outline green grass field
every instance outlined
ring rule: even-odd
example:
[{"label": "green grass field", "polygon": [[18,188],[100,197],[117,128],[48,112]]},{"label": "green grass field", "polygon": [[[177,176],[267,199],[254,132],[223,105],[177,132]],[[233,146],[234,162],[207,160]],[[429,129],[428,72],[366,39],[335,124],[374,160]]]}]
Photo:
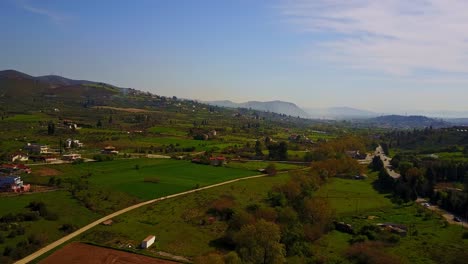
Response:
[{"label": "green grass field", "polygon": [[197,256],[215,250],[215,246],[210,242],[222,236],[227,226],[226,222],[217,221],[212,224],[201,225],[200,221],[208,217],[206,212],[210,207],[211,202],[223,195],[233,196],[235,203],[234,208],[240,209],[255,203],[261,203],[267,197],[267,193],[274,185],[282,183],[288,179],[288,174],[281,174],[277,176],[242,181],[227,185],[164,201],[130,212],[115,219],[115,224],[111,226],[98,226],[83,236],[83,240],[114,247],[118,247],[122,242],[138,245],[143,238],[150,234],[155,234],[157,238],[156,248],[150,249],[149,253],[159,250],[185,256]]},{"label": "green grass field", "polygon": [[58,229],[64,224],[71,224],[78,227],[89,223],[93,220],[98,218],[99,215],[90,211],[73,199],[69,193],[65,191],[56,191],[52,192],[32,194],[1,198],[0,208],[1,216],[7,213],[15,214],[29,211],[26,207],[31,201],[39,202],[43,202],[47,205],[48,210],[58,215],[58,220],[54,221],[46,220],[42,218],[40,220],[31,222],[22,222],[21,224],[27,232],[23,235],[17,236],[13,238],[7,238],[8,232],[0,231],[1,236],[6,237],[5,243],[0,244],[0,252],[3,252],[4,247],[9,246],[14,247],[18,242],[26,240],[27,237],[33,234],[44,237],[48,241],[53,241],[65,235],[65,234]]},{"label": "green grass field", "polygon": [[3,120],[4,122],[8,121],[15,122],[34,122],[51,120],[53,118],[51,118],[44,114],[38,113],[34,113],[36,114],[18,114],[11,116],[8,117]]},{"label": "green grass field", "polygon": [[[365,225],[389,222],[403,224],[410,228],[411,233],[416,231],[416,233],[402,238],[399,243],[386,249],[386,250],[404,258],[409,263],[444,263],[444,259],[449,259],[452,252],[461,252],[468,249],[468,241],[462,239],[463,230],[458,226],[446,226],[441,217],[427,210],[416,204],[411,204],[400,206],[391,203],[385,194],[381,194],[374,190],[371,184],[376,175],[372,174],[367,180],[360,181],[334,178],[327,185],[321,188],[318,194],[322,197],[329,197],[330,204],[335,209],[338,219],[353,225],[354,230],[358,230]],[[353,236],[336,231],[333,231],[322,238],[315,244],[314,251],[320,256],[334,263],[353,263],[344,258],[344,254],[349,245],[349,241]]]},{"label": "green grass field", "polygon": [[[141,199],[150,199],[184,191],[195,188],[229,180],[237,178],[259,174],[255,172],[239,168],[213,167],[215,166],[194,164],[188,161],[183,161],[163,159],[123,159],[104,162],[87,163],[75,165],[55,165],[49,167],[61,172],[61,177],[77,177],[88,174],[88,172],[93,174],[89,177],[90,184],[96,188],[108,189],[127,193]],[[144,182],[145,178],[157,178],[161,182],[157,183]]]},{"label": "green grass field", "polygon": [[346,215],[358,213],[364,211],[393,207],[391,201],[383,195],[378,193],[370,184],[375,180],[375,175],[371,175],[367,180],[356,180],[336,178],[332,179],[329,183],[321,187],[317,194],[318,196],[327,198],[332,206],[339,215]]}]

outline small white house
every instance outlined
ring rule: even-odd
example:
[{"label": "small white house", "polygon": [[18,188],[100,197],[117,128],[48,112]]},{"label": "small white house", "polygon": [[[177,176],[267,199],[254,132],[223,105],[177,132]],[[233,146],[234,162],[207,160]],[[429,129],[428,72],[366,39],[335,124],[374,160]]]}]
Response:
[{"label": "small white house", "polygon": [[154,245],[155,240],[155,236],[153,235],[151,235],[149,236],[143,240],[141,244],[141,248],[145,249],[150,247],[153,243]]},{"label": "small white house", "polygon": [[78,160],[82,158],[81,155],[82,154],[66,154],[62,156],[62,160],[73,161]]},{"label": "small white house", "polygon": [[28,161],[29,160],[29,156],[27,154],[21,153],[15,153],[11,155],[11,161],[13,162],[17,161],[22,162]]}]

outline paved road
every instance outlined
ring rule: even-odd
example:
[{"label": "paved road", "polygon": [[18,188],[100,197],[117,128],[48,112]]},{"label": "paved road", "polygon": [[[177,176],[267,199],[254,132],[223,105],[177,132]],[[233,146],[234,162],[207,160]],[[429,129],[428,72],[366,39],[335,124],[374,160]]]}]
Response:
[{"label": "paved road", "polygon": [[269,176],[265,174],[260,175],[251,176],[232,180],[199,188],[192,190],[163,197],[136,204],[113,213],[99,219],[89,224],[66,236],[52,243],[28,256],[16,262],[19,264],[28,263],[51,250],[76,237],[96,226],[107,220],[114,218],[120,215],[130,211],[146,205],[164,200],[169,199],[188,194],[193,193],[212,188],[232,183],[239,181]]},{"label": "paved road", "polygon": [[401,175],[393,170],[391,165],[390,164],[391,158],[386,156],[381,146],[379,145],[376,149],[373,156],[380,156],[380,157],[384,164],[384,166],[387,171],[387,172],[392,178],[397,179],[401,177]]}]

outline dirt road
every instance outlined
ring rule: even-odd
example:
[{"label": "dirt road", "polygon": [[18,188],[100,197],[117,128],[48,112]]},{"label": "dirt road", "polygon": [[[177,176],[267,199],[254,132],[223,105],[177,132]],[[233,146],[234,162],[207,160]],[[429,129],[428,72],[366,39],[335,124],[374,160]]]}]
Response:
[{"label": "dirt road", "polygon": [[96,226],[107,220],[114,218],[120,215],[143,206],[157,202],[185,195],[220,186],[240,181],[269,176],[265,174],[261,175],[251,176],[232,180],[207,186],[192,190],[163,197],[143,202],[123,209],[108,215],[97,220],[58,240],[50,244],[28,256],[16,262],[16,263],[21,264],[30,262],[49,251],[78,236]]},{"label": "dirt road", "polygon": [[[436,205],[432,205],[432,204],[429,206],[423,206],[426,208],[430,210],[435,212],[445,218],[446,221],[451,224],[463,226],[464,228],[468,228],[468,222],[463,220],[462,218],[459,218],[460,221],[454,221],[455,215],[443,209]],[[425,199],[419,198],[415,201],[418,203],[423,204],[428,202]]]}]

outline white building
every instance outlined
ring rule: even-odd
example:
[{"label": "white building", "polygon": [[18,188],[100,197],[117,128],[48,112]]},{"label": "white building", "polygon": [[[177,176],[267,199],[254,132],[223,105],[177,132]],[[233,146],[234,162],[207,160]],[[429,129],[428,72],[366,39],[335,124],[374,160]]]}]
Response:
[{"label": "white building", "polygon": [[150,247],[153,243],[154,245],[155,240],[155,236],[153,235],[151,235],[149,236],[143,240],[141,244],[141,248],[145,249]]},{"label": "white building", "polygon": [[64,160],[73,161],[78,160],[82,158],[81,155],[82,154],[66,154],[62,156],[62,160]]}]

